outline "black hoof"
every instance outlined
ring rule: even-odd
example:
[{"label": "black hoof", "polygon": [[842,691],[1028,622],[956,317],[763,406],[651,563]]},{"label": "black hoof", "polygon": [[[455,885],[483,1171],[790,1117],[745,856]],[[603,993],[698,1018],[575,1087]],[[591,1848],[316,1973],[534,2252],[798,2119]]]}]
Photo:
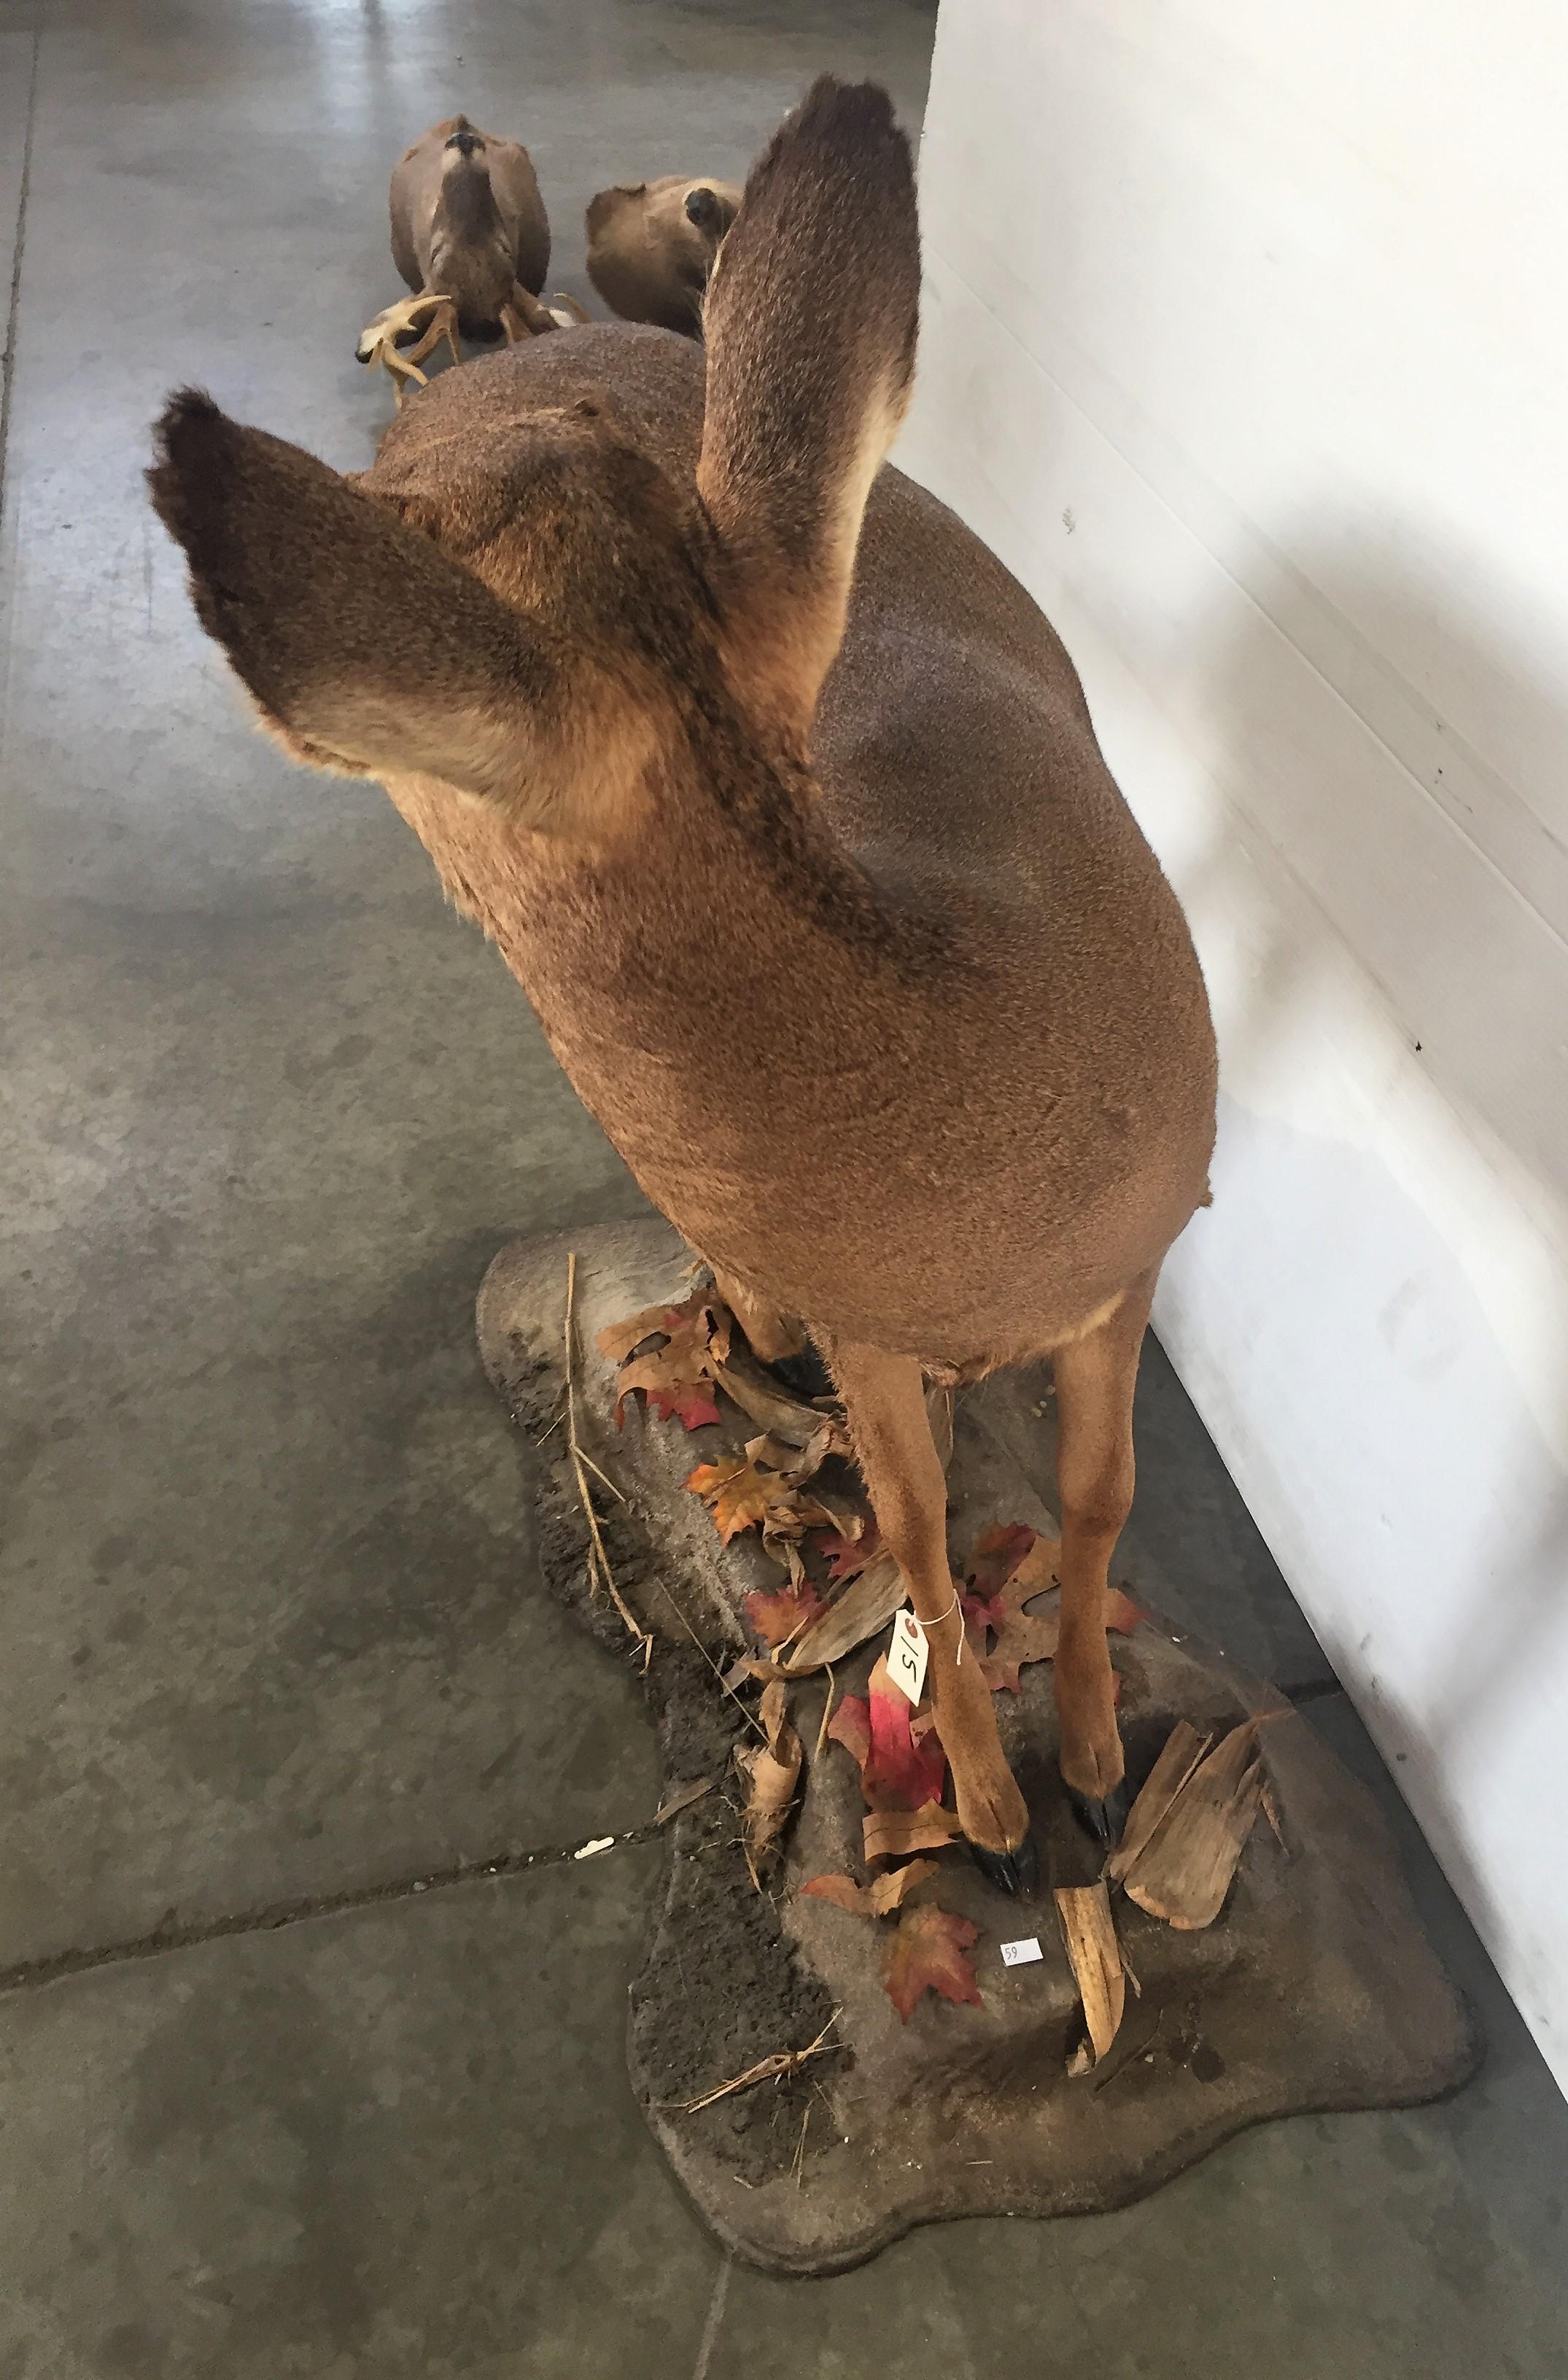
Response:
[{"label": "black hoof", "polygon": [[1010,1896],[1030,1895],[1038,1889],[1040,1873],[1040,1863],[1037,1845],[1031,1833],[1014,1852],[994,1852],[971,1842],[968,1847],[973,1861],[987,1882]]},{"label": "black hoof", "polygon": [[1070,1786],[1066,1788],[1069,1803],[1078,1822],[1092,1839],[1108,1848],[1113,1847],[1120,1838],[1127,1815],[1128,1799],[1125,1784],[1123,1780],[1101,1799],[1090,1798]]}]

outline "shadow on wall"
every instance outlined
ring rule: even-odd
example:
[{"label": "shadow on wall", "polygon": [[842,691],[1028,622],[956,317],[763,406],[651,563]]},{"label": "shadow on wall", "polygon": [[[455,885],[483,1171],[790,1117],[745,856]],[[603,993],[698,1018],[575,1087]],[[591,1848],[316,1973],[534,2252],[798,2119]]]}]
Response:
[{"label": "shadow on wall", "polygon": [[[1484,1932],[1489,1900],[1468,1847],[1512,1805],[1515,1819],[1568,1785],[1553,1712],[1568,1699],[1568,1100],[1564,1094],[1563,954],[1550,913],[1568,856],[1545,821],[1435,708],[1449,688],[1466,717],[1506,729],[1515,752],[1568,750],[1568,712],[1507,647],[1489,641],[1470,602],[1448,600],[1449,574],[1405,581],[1353,542],[1307,541],[1294,527],[1280,550],[1296,555],[1272,614],[1228,600],[1190,710],[1211,771],[1243,811],[1182,874],[1181,892],[1214,978],[1226,1064],[1214,1183],[1217,1208],[1247,1202],[1246,1245],[1205,1250],[1200,1216],[1172,1269],[1176,1342],[1186,1308],[1198,1340],[1225,1314],[1206,1404],[1225,1401],[1227,1357],[1235,1365],[1237,1436],[1264,1467],[1288,1446],[1290,1482],[1274,1505],[1299,1514],[1300,1545],[1274,1547],[1288,1574],[1338,1578],[1340,1608],[1312,1614],[1331,1657],[1398,1746],[1418,1806],[1436,1796],[1445,1860]],[[1534,1344],[1527,1378],[1463,1258],[1465,1226],[1496,1289],[1510,1266],[1500,1220],[1513,1214],[1520,1252],[1513,1313]],[[1366,1131],[1352,1138],[1309,1123],[1323,1085],[1327,1117],[1364,1110]],[[1239,1402],[1242,1374],[1267,1384],[1275,1409],[1262,1421]],[[1258,874],[1280,878],[1282,854],[1295,887],[1284,905],[1258,897]],[[1526,606],[1491,591],[1500,619],[1527,617]],[[1205,1303],[1205,1271],[1223,1264],[1223,1293]],[[1556,1745],[1557,1777],[1540,1771],[1548,1742]],[[1376,624],[1377,650],[1351,624]],[[1518,895],[1498,879],[1512,862]]]}]

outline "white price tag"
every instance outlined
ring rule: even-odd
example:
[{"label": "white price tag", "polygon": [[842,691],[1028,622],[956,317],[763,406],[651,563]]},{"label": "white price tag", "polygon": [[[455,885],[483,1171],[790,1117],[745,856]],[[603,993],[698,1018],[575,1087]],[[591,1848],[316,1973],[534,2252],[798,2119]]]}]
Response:
[{"label": "white price tag", "polygon": [[1008,1967],[1042,1961],[1043,1955],[1038,1937],[1028,1937],[1002,1943],[1001,1948],[1003,1963]]},{"label": "white price tag", "polygon": [[896,1615],[887,1660],[890,1676],[912,1705],[918,1706],[923,1690],[929,1654],[929,1645],[920,1624],[911,1609],[906,1607]]}]

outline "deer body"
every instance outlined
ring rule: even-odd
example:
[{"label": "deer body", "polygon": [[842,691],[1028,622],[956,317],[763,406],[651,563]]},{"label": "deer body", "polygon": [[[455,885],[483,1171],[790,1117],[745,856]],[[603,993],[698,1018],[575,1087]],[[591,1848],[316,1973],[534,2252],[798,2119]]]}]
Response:
[{"label": "deer body", "polygon": [[[430,779],[391,787],[456,899],[497,942],[537,1011],[563,1066],[652,1200],[723,1274],[823,1340],[867,1340],[959,1378],[1049,1351],[1159,1258],[1203,1196],[1211,1138],[1213,1051],[1201,978],[1176,902],[1101,761],[1073,664],[1034,602],[954,515],[889,466],[868,502],[847,626],[816,716],[812,785],[770,777],[699,720],[686,733],[717,738],[612,854],[525,834]],[[667,333],[602,327],[516,349],[472,369],[397,418],[364,484],[403,492],[431,487],[432,451],[479,453],[502,424],[607,397],[625,433],[682,489],[693,486],[704,416],[701,354]]]},{"label": "deer body", "polygon": [[445,377],[404,410],[358,483],[188,395],[170,407],[153,494],[189,557],[196,601],[276,731],[302,759],[381,776],[457,902],[497,941],[574,1083],[650,1196],[712,1264],[762,1356],[781,1354],[804,1322],[832,1363],[878,1521],[932,1643],[931,1684],[966,1834],[1001,1884],[1029,1883],[1028,1814],[1003,1759],[990,1695],[963,1643],[945,1543],[945,1488],[923,1405],[923,1381],[1050,1353],[1058,1390],[1063,1600],[1055,1678],[1064,1778],[1099,1832],[1113,1828],[1122,1767],[1103,1621],[1107,1566],[1132,1494],[1131,1395],[1158,1264],[1204,1195],[1214,1124],[1215,1051],[1200,973],[1176,902],[1101,761],[1075,670],[1030,598],[947,510],[881,463],[908,395],[918,272],[909,157],[880,92],[820,83],[754,172],[709,287],[707,354],[659,330],[587,329]]}]

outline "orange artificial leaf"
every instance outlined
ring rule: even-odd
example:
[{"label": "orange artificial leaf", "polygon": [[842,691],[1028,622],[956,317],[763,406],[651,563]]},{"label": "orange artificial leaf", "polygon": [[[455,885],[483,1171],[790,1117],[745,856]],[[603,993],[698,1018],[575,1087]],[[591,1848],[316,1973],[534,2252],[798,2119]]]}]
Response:
[{"label": "orange artificial leaf", "polygon": [[909,1892],[927,1877],[940,1873],[939,1864],[931,1859],[916,1858],[900,1867],[874,1877],[869,1888],[873,1913],[879,1917],[890,1914],[900,1908]]},{"label": "orange artificial leaf", "polygon": [[770,1593],[759,1591],[747,1594],[743,1606],[751,1627],[761,1641],[777,1651],[821,1614],[826,1608],[808,1581]]},{"label": "orange artificial leaf", "polygon": [[707,1383],[687,1379],[668,1363],[669,1350],[661,1348],[626,1365],[619,1375],[615,1413],[617,1427],[624,1427],[626,1399],[639,1390],[659,1419],[679,1418],[687,1430],[719,1422],[721,1412]]},{"label": "orange artificial leaf", "polygon": [[685,1481],[686,1488],[701,1496],[710,1507],[723,1543],[756,1525],[766,1527],[771,1514],[782,1508],[787,1512],[794,1501],[794,1492],[779,1474],[760,1470],[751,1460],[732,1458],[726,1462],[697,1466]]},{"label": "orange artificial leaf", "polygon": [[1106,1631],[1132,1635],[1144,1615],[1122,1589],[1112,1587],[1107,1590],[1106,1613]]},{"label": "orange artificial leaf", "polygon": [[[601,1352],[622,1366],[617,1381],[616,1427],[623,1427],[626,1397],[640,1390],[661,1420],[678,1416],[688,1430],[719,1421],[713,1389],[717,1367],[728,1351],[728,1319],[709,1297],[697,1293],[680,1304],[651,1307],[598,1334]],[[663,1333],[663,1342],[632,1360],[633,1351],[653,1333]]]},{"label": "orange artificial leaf", "polygon": [[861,1915],[870,1915],[868,1891],[845,1874],[823,1874],[806,1882],[800,1888],[803,1895],[827,1900],[851,1913]]},{"label": "orange artificial leaf", "polygon": [[663,1332],[689,1362],[700,1355],[705,1364],[727,1358],[730,1318],[711,1291],[697,1292],[677,1305],[666,1301],[648,1308],[622,1323],[608,1327],[598,1334],[599,1350],[612,1362],[619,1366],[653,1333]]},{"label": "orange artificial leaf", "polygon": [[852,1913],[877,1918],[895,1912],[917,1884],[940,1872],[936,1861],[918,1857],[904,1866],[874,1877],[868,1886],[857,1886],[847,1875],[833,1874],[817,1876],[800,1888],[804,1894],[830,1901]]},{"label": "orange artificial leaf", "polygon": [[905,1911],[883,1953],[884,1989],[906,2023],[924,1992],[932,1991],[954,2004],[983,2005],[973,1968],[965,1953],[978,1937],[978,1929],[969,1920],[937,1908],[923,1906]]}]

